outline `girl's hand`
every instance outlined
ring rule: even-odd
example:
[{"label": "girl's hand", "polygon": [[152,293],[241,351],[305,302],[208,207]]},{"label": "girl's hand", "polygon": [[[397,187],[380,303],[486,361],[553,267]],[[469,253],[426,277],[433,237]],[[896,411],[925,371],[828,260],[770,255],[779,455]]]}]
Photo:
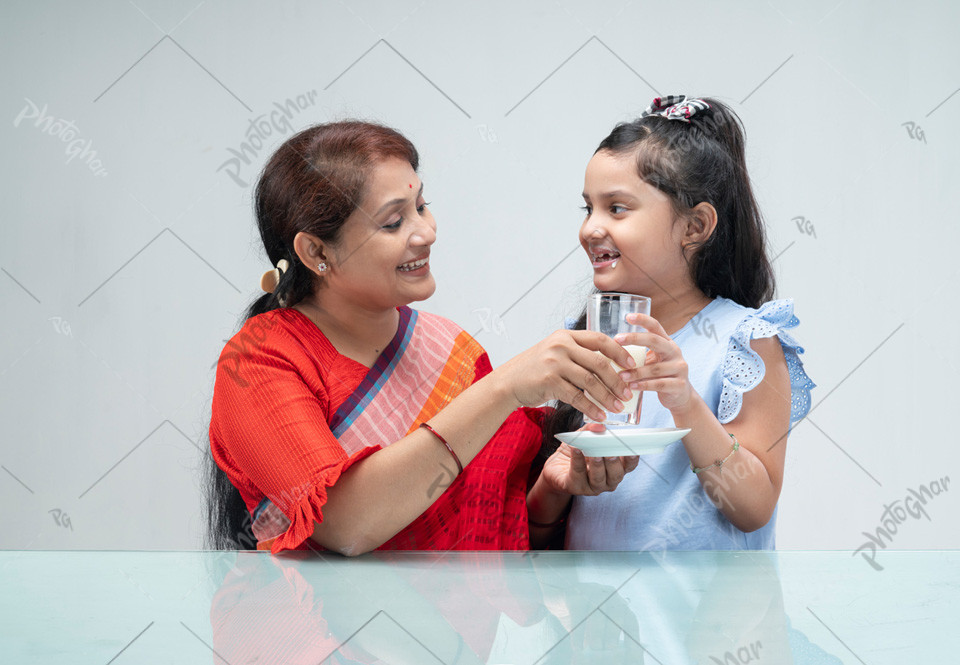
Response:
[{"label": "girl's hand", "polygon": [[[626,474],[638,466],[639,456],[607,457],[587,457],[577,448],[562,443],[557,451],[546,460],[541,475],[550,491],[561,494],[594,496],[615,489]],[[599,423],[591,423],[578,430],[600,432],[605,428]]]},{"label": "girl's hand", "polygon": [[683,412],[694,403],[695,392],[690,384],[688,376],[688,366],[678,346],[666,333],[658,321],[652,317],[644,314],[631,314],[627,316],[627,323],[643,326],[648,332],[644,333],[626,333],[617,335],[615,339],[622,344],[631,344],[644,346],[649,349],[644,367],[621,372],[621,377],[630,385],[631,389],[657,392],[660,403],[675,415]]},{"label": "girl's hand", "polygon": [[612,339],[598,332],[564,330],[555,332],[533,347],[513,358],[494,372],[504,382],[520,406],[536,406],[555,399],[571,405],[593,420],[605,420],[605,415],[602,410],[588,400],[585,393],[612,412],[622,411],[624,405],[620,400],[629,399],[632,394],[610,363],[611,359],[621,367],[635,367],[634,361],[623,347]]}]

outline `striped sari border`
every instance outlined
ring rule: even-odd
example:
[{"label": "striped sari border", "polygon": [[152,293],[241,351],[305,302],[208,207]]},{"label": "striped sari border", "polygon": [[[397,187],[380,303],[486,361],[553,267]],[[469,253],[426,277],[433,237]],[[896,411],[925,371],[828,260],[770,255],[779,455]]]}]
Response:
[{"label": "striped sari border", "polygon": [[331,419],[330,426],[334,435],[339,438],[353,423],[376,396],[393,373],[410,340],[418,318],[418,313],[407,306],[398,308],[400,317],[397,333],[381,354],[365,376],[358,387],[344,402]]}]

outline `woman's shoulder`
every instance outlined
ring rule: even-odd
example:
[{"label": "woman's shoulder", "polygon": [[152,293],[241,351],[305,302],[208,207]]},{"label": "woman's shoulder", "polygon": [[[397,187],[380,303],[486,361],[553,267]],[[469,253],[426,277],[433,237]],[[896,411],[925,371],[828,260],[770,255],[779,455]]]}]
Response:
[{"label": "woman's shoulder", "polygon": [[411,317],[415,318],[417,323],[435,330],[443,332],[454,337],[466,331],[452,320],[438,314],[406,307],[401,307],[400,311],[408,310]]},{"label": "woman's shoulder", "polygon": [[416,318],[416,324],[432,337],[446,338],[472,347],[485,354],[485,351],[472,335],[455,322],[443,316],[428,312],[406,308],[411,312],[411,316]]},{"label": "woman's shoulder", "polygon": [[248,318],[231,338],[227,340],[220,356],[220,361],[230,360],[234,362],[262,357],[282,357],[296,364],[299,360],[314,359],[336,354],[334,348],[312,321],[294,308],[279,308]]}]

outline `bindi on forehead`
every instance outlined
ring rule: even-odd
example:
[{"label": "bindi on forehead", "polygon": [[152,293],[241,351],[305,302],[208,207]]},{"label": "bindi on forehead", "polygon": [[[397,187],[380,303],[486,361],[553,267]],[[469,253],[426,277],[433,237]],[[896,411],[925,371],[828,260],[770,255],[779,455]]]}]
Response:
[{"label": "bindi on forehead", "polygon": [[411,183],[412,184],[408,184],[408,188],[412,189],[413,188],[413,184]]}]

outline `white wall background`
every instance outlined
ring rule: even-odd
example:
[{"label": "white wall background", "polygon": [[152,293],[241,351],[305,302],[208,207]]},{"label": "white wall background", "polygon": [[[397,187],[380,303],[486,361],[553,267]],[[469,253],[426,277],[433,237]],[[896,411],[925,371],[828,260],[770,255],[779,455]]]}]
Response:
[{"label": "white wall background", "polygon": [[[6,2],[0,9],[3,222],[0,235],[0,547],[11,549],[190,549],[201,545],[199,460],[206,441],[214,362],[267,268],[253,224],[250,184],[270,153],[291,131],[272,129],[249,164],[223,167],[248,139],[251,122],[303,94],[304,107],[290,120],[293,131],[316,122],[355,116],[380,120],[405,131],[423,153],[422,177],[441,231],[432,261],[440,288],[424,306],[477,332],[496,366],[560,325],[589,286],[590,268],[576,248],[583,169],[595,146],[616,122],[636,115],[658,94],[715,95],[731,103],[747,124],[749,165],[768,223],[781,297],[794,297],[816,406],[790,437],[778,532],[781,549],[857,548],[880,523],[884,506],[935,480],[960,474],[954,418],[957,408],[957,215],[947,188],[959,180],[960,5],[948,2],[630,2],[626,0],[510,2],[295,2],[115,0],[94,3]],[[927,504],[928,519],[908,519],[898,526],[893,548],[957,548],[960,488],[951,488]]]}]

